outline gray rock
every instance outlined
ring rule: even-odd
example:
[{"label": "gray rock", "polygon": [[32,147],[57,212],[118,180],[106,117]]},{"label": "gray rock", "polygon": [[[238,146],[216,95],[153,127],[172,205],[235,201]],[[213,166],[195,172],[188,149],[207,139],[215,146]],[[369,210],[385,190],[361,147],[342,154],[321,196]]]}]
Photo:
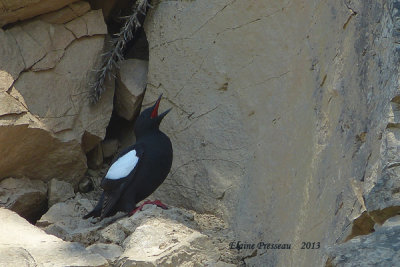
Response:
[{"label": "gray rock", "polygon": [[395,222],[393,221],[378,228],[375,232],[368,235],[355,238],[345,243],[332,248],[329,254],[331,258],[327,261],[333,266],[397,266],[400,261],[400,225],[398,220]]},{"label": "gray rock", "polygon": [[146,87],[147,81],[148,65],[148,61],[145,61],[137,59],[129,59],[121,62],[117,80],[116,97],[116,110],[119,116],[123,117],[127,120],[131,121],[134,117],[139,111],[140,105],[143,98],[144,91]]},{"label": "gray rock", "polygon": [[399,154],[400,150],[400,130],[398,126],[400,125],[399,111],[400,105],[400,99],[398,95],[391,100],[388,106],[387,123],[387,127],[383,133],[382,140],[382,168],[377,180],[366,190],[365,197],[365,204],[367,209],[375,221],[381,224],[387,219],[397,214],[400,210],[400,167],[399,169],[400,158]]},{"label": "gray rock", "polygon": [[104,226],[104,224],[95,224],[90,220],[83,220],[82,217],[90,211],[92,210],[96,202],[84,198],[78,193],[74,199],[69,200],[55,204],[37,221],[36,225],[45,231],[46,233],[54,235],[64,240],[68,241],[79,242],[83,244],[89,245],[100,239],[98,232],[100,228]]},{"label": "gray rock", "polygon": [[130,231],[128,230],[126,234],[124,230],[124,229],[121,228],[119,222],[115,223],[107,226],[103,229],[100,232],[101,240],[108,243],[112,243],[120,245],[122,245],[122,244]]},{"label": "gray rock", "polygon": [[218,261],[219,257],[219,253],[212,244],[208,237],[181,224],[167,220],[154,218],[156,219],[146,221],[136,228],[135,231],[123,242],[124,252],[117,264],[124,266],[163,266],[169,264],[177,266],[209,265]]},{"label": "gray rock", "polygon": [[221,219],[209,214],[200,214],[174,207],[164,210],[154,205],[145,205],[142,210],[127,218],[124,213],[118,213],[112,217],[103,219],[100,223],[97,219],[82,220],[82,216],[92,209],[96,201],[89,200],[78,192],[75,198],[53,205],[49,210],[36,224],[47,233],[51,234],[68,241],[78,242],[87,246],[87,250],[101,255],[111,263],[118,265],[131,266],[143,264],[151,266],[165,265],[170,262],[174,265],[202,265],[206,264],[220,266],[228,266],[236,261],[230,253],[227,245],[231,237],[227,233],[227,226]]},{"label": "gray rock", "polygon": [[30,220],[35,218],[46,208],[47,204],[47,185],[43,181],[37,180],[32,180],[25,178],[19,179],[11,178],[7,178],[0,182],[0,206],[14,211],[21,216]]},{"label": "gray rock", "polygon": [[0,208],[0,218],[2,225],[0,228],[0,265],[3,266],[108,266],[106,259],[100,255],[89,252],[81,244],[66,242],[54,236],[46,234],[45,232],[32,225],[12,211]]},{"label": "gray rock", "polygon": [[4,245],[0,245],[0,263],[2,266],[21,267],[19,266],[29,267],[33,267],[37,266],[35,260],[32,256],[27,250],[22,247],[13,247]]},{"label": "gray rock", "polygon": [[88,251],[94,254],[98,254],[102,256],[107,260],[110,262],[113,262],[119,258],[123,252],[123,248],[119,246],[114,244],[96,243],[87,247]]},{"label": "gray rock", "polygon": [[63,202],[75,196],[74,189],[71,184],[68,183],[63,181],[60,181],[56,179],[52,179],[49,183],[48,194],[48,206],[50,207],[55,204],[59,202]]}]

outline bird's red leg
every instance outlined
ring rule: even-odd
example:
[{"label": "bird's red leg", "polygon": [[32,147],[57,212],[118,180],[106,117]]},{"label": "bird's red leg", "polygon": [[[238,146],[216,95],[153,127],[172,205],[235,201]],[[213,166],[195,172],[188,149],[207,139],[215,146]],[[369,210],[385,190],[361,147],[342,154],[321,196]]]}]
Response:
[{"label": "bird's red leg", "polygon": [[148,200],[146,201],[138,207],[133,210],[129,213],[129,216],[131,216],[135,214],[136,212],[140,210],[141,211],[144,205],[149,204],[157,205],[157,206],[162,208],[163,209],[168,209],[168,207],[159,200],[151,201]]},{"label": "bird's red leg", "polygon": [[164,209],[168,209],[168,207],[159,200],[154,200],[156,201],[151,201],[153,202],[149,201],[151,202],[146,204],[152,204],[156,205],[161,208]]}]

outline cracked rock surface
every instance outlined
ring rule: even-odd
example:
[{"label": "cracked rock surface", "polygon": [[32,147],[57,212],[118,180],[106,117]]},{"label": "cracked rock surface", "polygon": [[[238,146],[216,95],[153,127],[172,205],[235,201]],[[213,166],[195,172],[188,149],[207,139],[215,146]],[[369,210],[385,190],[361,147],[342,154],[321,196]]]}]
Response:
[{"label": "cracked rock surface", "polygon": [[112,112],[113,86],[111,86],[98,105],[92,108],[87,101],[88,87],[92,78],[92,71],[99,64],[98,59],[102,51],[107,30],[101,10],[91,11],[87,3],[79,2],[66,8],[75,12],[57,11],[14,26],[6,30],[0,29],[0,97],[0,150],[8,154],[0,163],[0,180],[6,177],[26,177],[48,181],[54,178],[70,182],[75,186],[86,170],[86,159],[85,154],[104,138],[106,129]]},{"label": "cracked rock surface", "polygon": [[361,266],[397,266],[400,261],[400,216],[397,216],[388,221],[377,229],[375,232],[365,236],[361,236],[353,239],[336,247],[331,251],[327,266],[346,266],[350,267]]},{"label": "cracked rock surface", "polygon": [[1,27],[9,23],[12,23],[17,21],[31,18],[35,16],[57,10],[67,6],[72,9],[75,5],[71,4],[80,0],[26,0],[16,1],[0,0],[0,27]]},{"label": "cracked rock surface", "polygon": [[[174,146],[174,161],[170,175],[154,196],[196,210],[222,214],[242,242],[275,241],[292,244],[293,248],[287,251],[270,250],[248,255],[244,261],[250,266],[322,266],[327,260],[326,248],[342,242],[350,236],[350,231],[366,234],[365,230],[382,223],[399,212],[399,105],[398,81],[400,1],[321,1],[317,0],[297,1],[272,1],[205,0],[201,1],[160,1],[147,17],[145,29],[149,44],[149,64],[148,85],[143,103],[147,107],[162,92],[165,99],[160,109],[174,108],[162,123]],[[301,249],[302,242],[320,242],[322,248],[311,250]],[[364,213],[365,221],[356,220]]]},{"label": "cracked rock surface", "polygon": [[0,217],[2,223],[0,227],[0,265],[3,266],[108,266],[107,260],[99,254],[92,253],[85,249],[85,247],[77,243],[66,242],[54,236],[46,234],[45,232],[32,225],[15,213],[4,208],[0,208]]},{"label": "cracked rock surface", "polygon": [[49,210],[36,224],[47,233],[71,242],[78,242],[87,247],[87,250],[105,257],[112,266],[166,266],[171,264],[175,266],[211,265],[218,264],[218,266],[229,266],[240,261],[229,250],[227,245],[232,234],[223,221],[215,216],[207,214],[200,214],[180,208],[172,207],[164,210],[154,205],[145,205],[143,210],[130,217],[118,212],[115,216],[99,221],[93,218],[83,221],[82,216],[92,209],[97,201],[87,199],[95,194],[79,194],[73,199],[53,205]]},{"label": "cracked rock surface", "polygon": [[[251,0],[153,1],[146,18],[142,41],[148,40],[148,51],[141,58],[149,59],[137,73],[132,70],[136,63],[122,62],[119,84],[123,90],[117,93],[116,102],[120,106],[119,115],[131,120],[137,107],[144,86],[143,108],[148,107],[163,92],[160,112],[173,107],[160,128],[171,137],[174,149],[174,162],[168,178],[150,198],[160,199],[171,208],[165,211],[151,205],[129,219],[120,214],[100,222],[80,218],[92,208],[99,196],[97,176],[91,174],[77,185],[86,169],[86,153],[90,151],[88,162],[96,169],[110,161],[115,150],[133,143],[132,126],[117,120],[113,129],[127,137],[121,142],[118,134],[108,136],[119,140],[111,146],[102,142],[112,109],[113,93],[112,85],[95,106],[89,106],[87,98],[92,69],[97,67],[107,29],[100,10],[90,10],[87,1],[61,1],[57,11],[42,9],[47,13],[24,21],[5,25],[0,32],[0,150],[5,156],[0,159],[1,203],[18,211],[19,199],[33,198],[30,203],[45,204],[45,183],[53,180],[71,183],[64,195],[53,195],[50,209],[36,224],[48,233],[58,237],[56,249],[68,253],[77,265],[168,266],[183,265],[316,266],[331,265],[395,265],[398,260],[398,223],[393,220],[400,210],[400,103],[399,89],[400,35],[400,1],[368,0],[327,1],[313,0]],[[0,242],[16,262],[41,266],[39,251],[19,245],[27,240],[0,237]],[[4,25],[4,15],[14,12],[13,19],[18,20],[18,12],[32,11],[55,0],[0,1],[0,25]],[[291,250],[227,250],[232,241],[290,243]],[[112,16],[111,8],[124,2],[96,0],[96,6],[104,6],[104,13]],[[28,188],[13,185],[15,177],[41,180]],[[301,249],[303,242],[320,242],[320,249]],[[94,256],[93,262],[86,261],[87,250]],[[132,86],[133,71],[138,76],[137,85]],[[83,261],[75,261],[75,255],[82,255]],[[137,55],[137,51],[129,51],[129,55]]]}]

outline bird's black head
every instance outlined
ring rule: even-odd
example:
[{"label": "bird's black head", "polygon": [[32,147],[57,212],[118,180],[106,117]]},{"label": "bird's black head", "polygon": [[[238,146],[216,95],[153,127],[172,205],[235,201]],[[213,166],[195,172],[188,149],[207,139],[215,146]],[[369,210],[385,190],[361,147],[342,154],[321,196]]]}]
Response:
[{"label": "bird's black head", "polygon": [[154,131],[159,129],[159,126],[162,120],[167,114],[171,109],[169,109],[159,115],[158,114],[158,108],[161,100],[162,94],[161,94],[154,105],[144,110],[135,121],[134,130],[136,137],[139,137],[149,132]]}]

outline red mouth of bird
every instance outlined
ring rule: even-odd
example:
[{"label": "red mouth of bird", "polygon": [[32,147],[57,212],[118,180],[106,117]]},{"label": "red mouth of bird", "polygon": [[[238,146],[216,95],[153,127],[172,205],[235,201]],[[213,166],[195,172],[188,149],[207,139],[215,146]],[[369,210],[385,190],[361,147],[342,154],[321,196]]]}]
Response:
[{"label": "red mouth of bird", "polygon": [[154,107],[150,117],[152,118],[152,119],[157,117],[158,115],[158,110],[161,99],[161,96],[157,101]]}]

